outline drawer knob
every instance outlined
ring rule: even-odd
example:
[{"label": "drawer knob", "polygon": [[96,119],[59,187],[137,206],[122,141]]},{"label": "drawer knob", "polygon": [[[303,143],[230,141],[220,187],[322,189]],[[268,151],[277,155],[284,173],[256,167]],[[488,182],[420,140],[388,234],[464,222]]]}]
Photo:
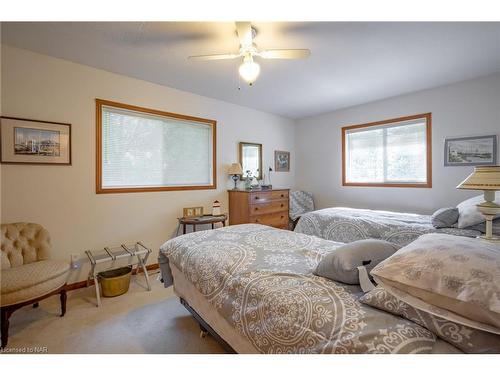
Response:
[{"label": "drawer knob", "polygon": [[282,215],[281,218],[282,219],[285,217]]},{"label": "drawer knob", "polygon": [[284,194],[281,194],[281,198],[284,198]]},{"label": "drawer knob", "polygon": [[259,219],[255,219],[255,222],[258,223],[259,221]]},{"label": "drawer knob", "polygon": [[255,211],[259,210],[258,209],[258,207],[255,207]]},{"label": "drawer knob", "polygon": [[255,199],[258,200],[260,198],[257,196],[255,196]]},{"label": "drawer knob", "polygon": [[281,204],[281,207],[284,207],[284,204]]}]

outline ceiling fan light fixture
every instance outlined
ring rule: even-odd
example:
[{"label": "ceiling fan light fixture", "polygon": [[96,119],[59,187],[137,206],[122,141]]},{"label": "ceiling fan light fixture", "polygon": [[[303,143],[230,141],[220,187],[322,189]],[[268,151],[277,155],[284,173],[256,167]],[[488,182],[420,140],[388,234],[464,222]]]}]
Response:
[{"label": "ceiling fan light fixture", "polygon": [[250,85],[252,85],[260,74],[260,65],[255,62],[254,62],[252,56],[248,56],[244,58],[244,62],[240,65],[239,69],[239,73],[242,78]]},{"label": "ceiling fan light fixture", "polygon": [[239,41],[239,49],[238,53],[233,53],[217,54],[189,56],[190,59],[201,60],[220,60],[237,59],[243,56],[243,62],[239,68],[239,73],[242,79],[252,86],[260,74],[260,65],[253,61],[255,56],[265,59],[301,59],[309,57],[311,51],[307,49],[275,49],[259,50],[254,40],[258,32],[253,28],[250,22],[236,22],[236,31]]}]

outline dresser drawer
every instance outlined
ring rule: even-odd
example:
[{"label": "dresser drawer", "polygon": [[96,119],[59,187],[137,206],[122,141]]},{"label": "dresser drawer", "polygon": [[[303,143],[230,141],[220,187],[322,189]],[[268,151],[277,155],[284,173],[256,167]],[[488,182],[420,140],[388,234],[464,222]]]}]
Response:
[{"label": "dresser drawer", "polygon": [[278,213],[262,215],[254,216],[250,216],[250,223],[254,223],[271,226],[275,227],[286,228],[288,224],[288,212],[281,212],[283,213]]},{"label": "dresser drawer", "polygon": [[283,212],[288,214],[288,201],[268,201],[267,203],[255,204],[250,204],[250,215],[259,215],[279,212]]},{"label": "dresser drawer", "polygon": [[249,204],[254,204],[263,203],[271,201],[271,192],[266,192],[258,191],[260,192],[255,192],[249,193]]},{"label": "dresser drawer", "polygon": [[261,203],[270,201],[275,200],[287,200],[288,202],[288,191],[286,190],[279,190],[277,191],[265,191],[253,192],[249,194],[249,203],[252,204]]},{"label": "dresser drawer", "polygon": [[280,199],[285,199],[288,201],[289,194],[288,196],[289,191],[287,190],[279,190],[275,191],[271,191],[271,199],[275,200]]}]

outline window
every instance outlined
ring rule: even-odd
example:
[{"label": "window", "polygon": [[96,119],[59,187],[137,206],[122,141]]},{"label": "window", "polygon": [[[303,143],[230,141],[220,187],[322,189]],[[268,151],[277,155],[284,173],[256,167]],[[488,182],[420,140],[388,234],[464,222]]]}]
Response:
[{"label": "window", "polygon": [[343,167],[342,174],[343,186],[375,186],[398,187],[432,187],[431,158],[431,114],[430,113],[346,127],[342,128]]},{"label": "window", "polygon": [[216,189],[216,121],[164,112],[96,99],[97,123],[97,144],[96,193],[109,193],[201,189]]}]

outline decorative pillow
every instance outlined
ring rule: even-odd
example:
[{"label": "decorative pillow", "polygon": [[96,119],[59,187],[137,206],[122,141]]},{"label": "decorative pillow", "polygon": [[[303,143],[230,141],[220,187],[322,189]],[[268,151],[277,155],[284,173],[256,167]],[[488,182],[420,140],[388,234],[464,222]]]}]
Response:
[{"label": "decorative pillow", "polygon": [[[499,218],[492,220],[492,233],[495,235],[500,235],[500,218]],[[479,231],[483,233],[486,233],[486,222],[482,222],[484,223],[477,224],[473,226],[465,228],[466,229],[475,230]]]},{"label": "decorative pillow", "polygon": [[[476,205],[484,201],[484,195],[480,195],[466,200],[457,205],[459,212],[458,225],[457,225],[460,229],[472,226],[484,222],[485,218],[478,209]],[[500,192],[496,192],[496,197],[494,201],[500,204]],[[494,217],[496,218],[500,217],[500,213]]]},{"label": "decorative pillow", "polygon": [[435,211],[431,217],[431,221],[432,225],[436,228],[448,228],[453,226],[457,221],[459,217],[459,212],[458,208],[452,207],[447,208],[442,208]]},{"label": "decorative pillow", "polygon": [[476,329],[445,319],[415,308],[409,305],[396,297],[384,288],[379,286],[362,296],[359,301],[371,306],[412,321],[428,329],[442,339],[466,353],[484,354],[489,353],[500,353],[500,335],[495,334]]},{"label": "decorative pillow", "polygon": [[314,272],[315,275],[327,278],[348,284],[359,284],[358,266],[364,266],[369,271],[383,260],[394,254],[398,248],[395,244],[383,240],[369,239],[365,239],[349,243],[341,246],[331,253],[325,256],[320,262]]},{"label": "decorative pillow", "polygon": [[396,296],[414,307],[425,310],[439,308],[458,315],[474,322],[479,322],[494,327],[500,332],[500,273],[500,247],[496,244],[477,239],[443,234],[432,233],[423,235],[374,268],[371,272],[376,281],[392,293],[396,290],[404,292]]}]

